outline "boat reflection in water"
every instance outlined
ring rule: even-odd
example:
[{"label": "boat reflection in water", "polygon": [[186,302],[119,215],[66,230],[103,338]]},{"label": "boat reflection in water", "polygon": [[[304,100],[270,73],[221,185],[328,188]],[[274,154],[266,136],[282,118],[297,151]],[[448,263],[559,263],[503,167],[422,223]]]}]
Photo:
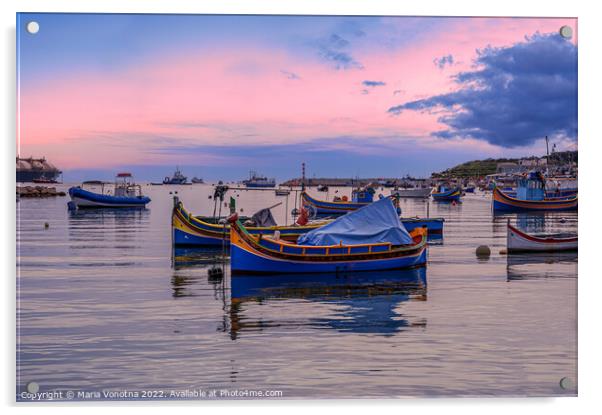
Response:
[{"label": "boat reflection in water", "polygon": [[[426,320],[400,315],[396,309],[402,303],[408,301],[426,301],[426,267],[382,272],[343,273],[335,274],[289,274],[262,276],[235,275],[231,279],[230,331],[232,339],[236,339],[240,333],[247,331],[253,332],[277,328],[278,330],[308,327],[318,329],[333,329],[338,331],[389,336],[408,328],[426,326]],[[252,304],[260,306],[286,300],[291,301],[292,310],[288,317],[280,313],[276,314],[274,318],[261,317],[253,319],[245,315]],[[323,304],[329,311],[326,315],[311,317],[302,317],[294,313],[294,303],[299,300],[310,301]]]},{"label": "boat reflection in water", "polygon": [[[398,332],[415,327],[426,327],[426,321],[420,318],[399,313],[399,306],[408,301],[427,301],[426,267],[376,272],[300,274],[241,275],[229,276],[228,260],[220,249],[202,248],[175,248],[173,259],[174,272],[171,280],[173,297],[192,297],[205,295],[206,290],[212,290],[214,299],[220,303],[224,313],[224,321],[219,323],[218,330],[229,333],[231,339],[236,340],[243,332],[253,333],[270,330],[333,329],[342,332],[390,336]],[[223,277],[211,277],[208,270],[216,267],[224,270]],[[315,314],[307,315],[307,301],[315,302]],[[282,313],[282,307],[287,308],[288,312]]]},{"label": "boat reflection in water", "polygon": [[577,278],[578,252],[533,252],[521,254],[508,254],[507,259],[507,281],[543,278]]}]

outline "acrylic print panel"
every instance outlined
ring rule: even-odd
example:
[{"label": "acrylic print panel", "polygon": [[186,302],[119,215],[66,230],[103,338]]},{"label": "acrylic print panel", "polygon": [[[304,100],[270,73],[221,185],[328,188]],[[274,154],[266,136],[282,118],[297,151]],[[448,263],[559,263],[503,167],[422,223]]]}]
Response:
[{"label": "acrylic print panel", "polygon": [[17,401],[166,400],[496,396],[574,396],[577,392],[576,306],[577,302],[577,19],[568,18],[490,18],[190,15],[26,14],[17,15],[18,107],[17,202]]}]

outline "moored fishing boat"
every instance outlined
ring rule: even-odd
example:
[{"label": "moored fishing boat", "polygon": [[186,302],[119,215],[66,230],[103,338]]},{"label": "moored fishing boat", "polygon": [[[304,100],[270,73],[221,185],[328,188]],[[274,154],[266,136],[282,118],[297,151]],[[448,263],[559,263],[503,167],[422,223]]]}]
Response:
[{"label": "moored fishing boat", "polygon": [[456,201],[454,202],[460,201],[462,193],[461,188],[457,187],[448,188],[447,186],[441,185],[431,194],[434,200],[439,201]]},{"label": "moored fishing boat", "polygon": [[306,234],[295,244],[271,237],[250,234],[241,223],[236,216],[230,217],[231,229],[231,273],[312,273],[385,270],[407,268],[425,265],[427,253],[426,230],[421,228],[413,231],[411,235],[403,228],[391,200],[385,198],[340,218],[327,225]]},{"label": "moored fishing boat", "polygon": [[290,194],[290,190],[286,189],[277,189],[274,191],[276,196],[288,196]]},{"label": "moored fishing boat", "polygon": [[549,252],[574,251],[578,249],[578,236],[555,235],[539,236],[528,234],[511,225],[508,219],[507,228],[507,249],[508,253],[519,252]]},{"label": "moored fishing boat", "polygon": [[177,166],[176,170],[171,178],[169,177],[165,177],[163,181],[163,184],[171,184],[169,185],[177,184],[182,185],[191,184],[187,182],[187,177],[182,174],[182,173]]},{"label": "moored fishing boat", "polygon": [[432,189],[428,187],[423,188],[417,187],[415,188],[410,188],[396,189],[391,191],[391,196],[403,198],[429,198],[431,194]]},{"label": "moored fishing boat", "polygon": [[[105,186],[109,184],[101,181],[93,181],[83,182],[82,186],[72,187],[68,190],[71,198],[69,208],[144,208],[151,200],[149,197],[142,195],[141,187],[132,181],[132,175],[129,173],[119,173],[116,177],[113,190],[113,194],[105,194]],[[100,186],[100,193],[84,189],[85,185],[91,185]]]},{"label": "moored fishing boat", "polygon": [[[186,210],[177,196],[174,199],[174,205],[172,211],[172,233],[174,246],[221,246],[224,242],[229,243],[230,235],[230,225],[226,223],[219,223],[220,217],[211,217],[195,216]],[[286,240],[296,241],[299,236],[324,224],[319,222],[302,226],[298,225],[282,226],[251,226],[247,227],[247,231],[252,234],[274,234],[277,230],[280,234],[280,237]]]},{"label": "moored fishing boat", "polygon": [[246,187],[253,188],[272,188],[276,186],[276,182],[275,179],[268,179],[267,177],[259,175],[254,171],[251,171],[249,179],[242,182]]},{"label": "moored fishing boat", "polygon": [[309,210],[318,217],[323,216],[333,216],[342,215],[351,212],[368,205],[373,202],[374,188],[366,188],[364,189],[354,189],[352,192],[352,200],[350,201],[346,200],[346,197],[332,202],[314,198],[304,191],[300,194],[302,206]]},{"label": "moored fishing boat", "polygon": [[538,172],[532,172],[518,180],[518,186],[516,192],[516,196],[511,196],[497,187],[495,187],[492,194],[493,210],[495,212],[546,211],[553,211],[576,210],[578,207],[578,199],[577,195],[562,197],[547,197],[545,189],[545,180],[542,174]]}]

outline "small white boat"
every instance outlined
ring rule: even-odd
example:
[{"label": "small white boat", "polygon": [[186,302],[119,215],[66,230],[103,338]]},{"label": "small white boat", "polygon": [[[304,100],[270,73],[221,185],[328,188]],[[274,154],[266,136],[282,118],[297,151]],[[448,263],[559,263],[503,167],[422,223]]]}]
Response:
[{"label": "small white boat", "polygon": [[578,249],[578,236],[563,237],[555,236],[536,236],[530,235],[512,226],[508,219],[507,228],[507,249],[508,253],[517,252],[547,252],[570,251],[574,251]]},{"label": "small white boat", "polygon": [[391,195],[403,198],[427,198],[431,196],[432,188],[427,187],[425,188],[417,188],[397,189],[391,191]]}]

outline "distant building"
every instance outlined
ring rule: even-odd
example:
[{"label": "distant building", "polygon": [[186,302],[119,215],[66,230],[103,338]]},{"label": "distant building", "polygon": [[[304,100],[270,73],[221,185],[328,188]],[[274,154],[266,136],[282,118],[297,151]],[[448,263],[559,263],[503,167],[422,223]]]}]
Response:
[{"label": "distant building", "polygon": [[501,163],[497,163],[496,169],[496,173],[507,174],[516,173],[521,171],[523,169],[517,163],[511,162],[499,162]]},{"label": "distant building", "polygon": [[524,168],[529,169],[540,167],[544,167],[548,164],[546,158],[542,157],[543,158],[536,158],[522,159],[519,161],[519,165]]}]

